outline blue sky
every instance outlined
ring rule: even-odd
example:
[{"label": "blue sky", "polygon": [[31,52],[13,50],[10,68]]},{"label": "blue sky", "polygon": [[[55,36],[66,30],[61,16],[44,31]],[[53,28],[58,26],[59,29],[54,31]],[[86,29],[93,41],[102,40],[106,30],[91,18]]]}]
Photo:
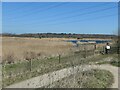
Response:
[{"label": "blue sky", "polygon": [[92,2],[3,2],[2,5],[2,27],[3,33],[15,33],[19,34],[24,33],[72,33],[91,34],[113,34],[117,33],[118,27],[118,3],[116,2]]}]

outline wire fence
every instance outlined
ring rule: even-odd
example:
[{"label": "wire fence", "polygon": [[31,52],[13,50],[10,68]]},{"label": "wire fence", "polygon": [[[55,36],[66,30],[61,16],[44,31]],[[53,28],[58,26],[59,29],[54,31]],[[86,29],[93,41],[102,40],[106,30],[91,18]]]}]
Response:
[{"label": "wire fence", "polygon": [[[91,49],[87,49],[88,46],[91,46],[89,45],[83,45],[83,47],[81,46],[83,48],[76,47],[76,50],[71,52],[74,52],[68,56],[63,56],[59,54],[57,57],[46,58],[41,60],[36,59],[32,59],[27,61],[17,63],[9,64],[3,64],[2,67],[3,76],[2,74],[3,80],[3,87],[10,85],[14,83],[19,82],[23,80],[24,80],[37,76],[42,75],[46,73],[51,72],[65,68],[77,65],[80,65],[86,62],[86,58],[90,56],[92,56],[99,53],[99,51],[96,52],[96,50],[95,45],[90,45],[93,47]],[[118,47],[112,47],[111,49],[111,53],[115,52],[118,53]]]}]

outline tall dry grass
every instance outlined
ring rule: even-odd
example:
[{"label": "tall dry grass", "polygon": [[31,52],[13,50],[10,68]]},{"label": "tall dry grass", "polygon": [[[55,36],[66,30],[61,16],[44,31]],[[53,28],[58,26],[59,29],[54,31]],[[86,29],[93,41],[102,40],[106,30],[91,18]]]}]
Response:
[{"label": "tall dry grass", "polygon": [[0,37],[0,64],[2,60],[2,37]]},{"label": "tall dry grass", "polygon": [[72,51],[70,51],[73,45],[72,44],[72,43],[61,41],[65,39],[60,40],[62,39],[48,39],[50,38],[44,39],[30,38],[26,38],[10,37],[3,37],[2,40],[2,59],[5,61],[9,61],[13,62],[17,60],[27,60],[35,58],[39,58],[38,57],[40,58],[49,57],[53,56],[52,57],[59,55],[58,54],[66,55],[70,53]]}]

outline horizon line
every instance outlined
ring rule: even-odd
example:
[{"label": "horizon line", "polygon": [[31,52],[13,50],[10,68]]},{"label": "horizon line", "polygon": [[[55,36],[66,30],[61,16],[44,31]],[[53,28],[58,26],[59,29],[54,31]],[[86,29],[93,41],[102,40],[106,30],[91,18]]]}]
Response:
[{"label": "horizon line", "polygon": [[88,35],[86,34],[91,35],[113,35],[118,36],[115,34],[109,34],[97,33],[68,33],[56,32],[58,33],[50,32],[45,32],[39,33],[35,32],[37,33],[0,33],[1,34],[9,34],[16,35],[29,34],[81,34]]}]

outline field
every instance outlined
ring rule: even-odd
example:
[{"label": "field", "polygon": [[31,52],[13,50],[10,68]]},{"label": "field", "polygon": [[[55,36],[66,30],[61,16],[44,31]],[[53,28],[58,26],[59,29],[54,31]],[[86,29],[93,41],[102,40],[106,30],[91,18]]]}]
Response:
[{"label": "field", "polygon": [[[6,61],[13,62],[26,60],[38,58],[53,57],[60,55],[65,56],[69,55],[77,49],[73,47],[74,45],[74,44],[70,42],[66,42],[63,40],[68,40],[70,39],[60,38],[41,38],[43,39],[35,38],[27,38],[11,37],[3,37],[2,40],[2,58],[3,62]],[[98,48],[104,45],[100,44],[96,46],[98,46]],[[74,40],[76,39],[72,39],[70,40]],[[90,46],[89,47],[90,49]]]},{"label": "field", "polygon": [[2,57],[2,37],[0,37],[0,62],[3,60],[1,59]]},{"label": "field", "polygon": [[[3,73],[3,87],[9,86],[9,85],[13,84],[29,79],[37,76],[46,74],[50,72],[54,72],[65,68],[73,67],[77,65],[92,64],[96,62],[97,61],[101,61],[101,59],[103,59],[110,56],[106,55],[99,55],[98,52],[103,49],[104,44],[97,44],[97,48],[95,51],[94,46],[94,44],[81,44],[80,47],[76,47],[72,42],[66,42],[64,41],[69,39],[61,38],[45,38],[41,39],[35,38],[27,38],[9,37],[3,37],[2,40],[2,49],[3,65],[3,69],[2,67]],[[97,63],[99,64],[101,62]],[[96,52],[97,50],[97,54]]]},{"label": "field", "polygon": [[56,56],[60,54],[62,55],[66,55],[70,53],[71,51],[71,47],[73,46],[72,43],[65,42],[59,39],[44,39],[28,38],[20,38],[14,37],[16,38],[12,37],[3,37],[2,40],[2,52],[3,60],[9,60],[10,58],[15,61],[18,60],[24,60],[38,57],[41,58],[48,57],[52,57]]}]

